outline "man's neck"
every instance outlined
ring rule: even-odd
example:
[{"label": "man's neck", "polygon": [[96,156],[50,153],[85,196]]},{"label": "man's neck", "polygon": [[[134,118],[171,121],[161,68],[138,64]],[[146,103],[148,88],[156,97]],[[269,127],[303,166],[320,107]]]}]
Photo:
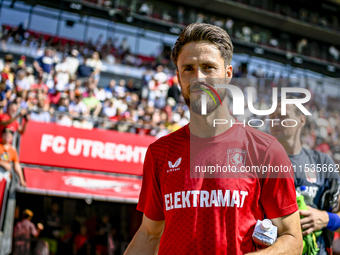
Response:
[{"label": "man's neck", "polygon": [[300,153],[302,149],[302,147],[301,143],[300,138],[296,139],[297,138],[293,137],[292,138],[282,141],[279,142],[282,144],[286,151],[288,155],[296,155]]},{"label": "man's neck", "polygon": [[[189,127],[191,134],[192,134],[198,137],[204,138],[217,136],[232,127],[232,123],[235,123],[236,120],[230,114],[227,105],[226,100],[224,100],[221,107],[220,105],[214,112],[209,115],[204,116],[196,114],[191,111],[190,114],[190,122]],[[214,128],[214,119],[227,120],[227,124],[216,124]]]}]

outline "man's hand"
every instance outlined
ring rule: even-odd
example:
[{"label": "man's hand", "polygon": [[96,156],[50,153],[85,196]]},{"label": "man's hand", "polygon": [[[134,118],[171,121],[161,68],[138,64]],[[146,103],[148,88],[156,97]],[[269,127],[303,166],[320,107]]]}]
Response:
[{"label": "man's hand", "polygon": [[317,230],[319,230],[327,226],[327,225],[329,221],[329,217],[326,211],[319,210],[308,206],[308,210],[299,210],[299,212],[301,216],[306,216],[299,222],[301,223],[301,227],[303,230],[302,235],[307,235]]},{"label": "man's hand", "polygon": [[261,250],[254,252],[248,253],[247,255],[290,255],[302,255],[303,243],[301,232],[301,229],[299,223],[299,214],[297,210],[296,212],[286,216],[278,218],[271,219],[273,224],[278,228],[278,238],[273,245]]},{"label": "man's hand", "polygon": [[27,184],[25,180],[21,180],[20,182],[21,186],[26,187],[27,187]]}]

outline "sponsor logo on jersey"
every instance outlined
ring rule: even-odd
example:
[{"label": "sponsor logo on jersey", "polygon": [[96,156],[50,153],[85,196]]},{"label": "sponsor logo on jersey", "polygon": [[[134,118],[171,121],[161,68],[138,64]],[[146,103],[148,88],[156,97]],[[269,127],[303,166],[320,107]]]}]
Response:
[{"label": "sponsor logo on jersey", "polygon": [[241,208],[244,206],[246,198],[248,195],[248,191],[240,190],[190,190],[186,191],[182,191],[166,194],[164,196],[164,200],[166,211],[174,209],[186,208],[203,207],[232,207]]},{"label": "sponsor logo on jersey", "polygon": [[305,168],[305,170],[304,170],[306,178],[309,183],[316,183],[317,181],[317,174],[315,170],[309,168]]},{"label": "sponsor logo on jersey", "polygon": [[174,164],[170,161],[168,161],[168,165],[170,169],[166,171],[168,172],[177,171],[181,169],[178,167],[180,164],[182,160],[182,157],[181,157],[179,158],[178,158],[176,162]]},{"label": "sponsor logo on jersey", "polygon": [[228,149],[227,152],[228,165],[231,167],[233,167],[235,169],[239,169],[244,166],[245,166],[247,151],[245,150],[234,148],[232,149]]}]

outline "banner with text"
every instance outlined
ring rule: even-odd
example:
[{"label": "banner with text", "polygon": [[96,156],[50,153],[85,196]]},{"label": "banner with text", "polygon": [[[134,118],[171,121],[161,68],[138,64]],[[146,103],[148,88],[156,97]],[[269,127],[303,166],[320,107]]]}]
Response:
[{"label": "banner with text", "polygon": [[157,139],[151,136],[143,136],[134,134],[108,130],[97,129],[87,130],[61,126],[53,123],[40,123],[31,121],[28,124],[25,134],[21,136],[20,151],[19,155],[21,163],[59,167],[91,170],[138,175],[142,175],[142,166],[148,145]]}]

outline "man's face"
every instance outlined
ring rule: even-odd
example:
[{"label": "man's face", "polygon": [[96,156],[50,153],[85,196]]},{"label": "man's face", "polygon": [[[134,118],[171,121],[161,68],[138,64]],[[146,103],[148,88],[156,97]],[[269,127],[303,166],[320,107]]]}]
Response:
[{"label": "man's face", "polygon": [[13,104],[11,104],[8,109],[8,112],[10,116],[13,116],[17,111],[18,110],[17,105]]},{"label": "man's face", "polygon": [[11,144],[11,143],[13,139],[13,135],[10,133],[4,132],[2,135],[3,144]]},{"label": "man's face", "polygon": [[[296,111],[296,106],[291,105],[287,105],[287,108],[286,115],[281,115],[281,105],[279,104],[275,112],[270,115],[269,118],[272,119],[278,119],[281,121],[274,121],[272,126],[271,121],[270,124],[270,133],[274,136],[281,142],[296,136],[297,133],[299,129],[303,127],[305,123],[305,119],[304,115],[297,115],[295,109]],[[291,119],[296,120],[297,124],[295,127],[284,127],[280,122],[285,119]],[[288,126],[292,126],[295,125],[295,121],[286,121],[285,120],[284,125]]]},{"label": "man's face", "polygon": [[[200,42],[193,42],[185,45],[179,55],[177,63],[178,70],[177,71],[177,76],[182,89],[182,93],[186,103],[194,113],[200,114],[201,110],[201,94],[206,92],[199,89],[190,89],[190,85],[194,85],[194,81],[201,81],[213,86],[218,77],[221,83],[225,83],[225,78],[232,78],[232,66],[230,65],[226,66],[219,50],[218,47],[211,43],[206,41],[202,41]],[[216,106],[211,97],[207,95],[207,112],[208,114],[214,111],[218,107],[218,103]],[[226,95],[226,89],[215,89],[223,102]],[[205,88],[206,89],[213,94],[209,89]]]}]

